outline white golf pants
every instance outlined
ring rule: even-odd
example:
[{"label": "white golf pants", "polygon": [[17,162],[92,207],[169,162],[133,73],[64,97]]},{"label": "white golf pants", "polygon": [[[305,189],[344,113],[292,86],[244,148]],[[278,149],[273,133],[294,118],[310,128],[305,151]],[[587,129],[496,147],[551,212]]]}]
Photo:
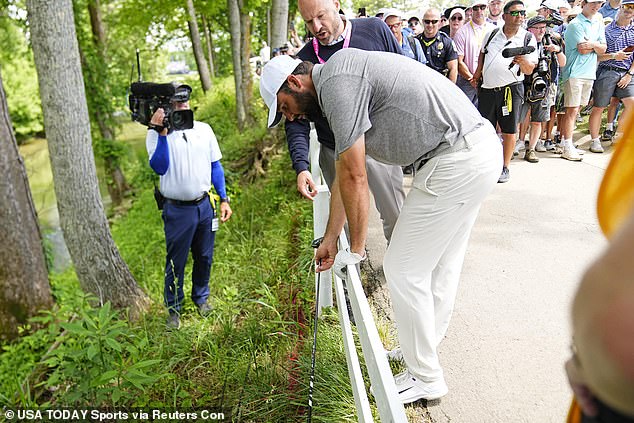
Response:
[{"label": "white golf pants", "polygon": [[451,316],[469,236],[482,202],[496,184],[503,166],[500,142],[492,126],[488,124],[464,137],[462,150],[436,156],[428,161],[415,176],[412,189],[407,196],[396,225],[384,259],[384,270],[393,306],[400,344],[405,362],[411,373],[425,382],[432,382],[444,377],[437,353],[438,345],[445,335]]}]

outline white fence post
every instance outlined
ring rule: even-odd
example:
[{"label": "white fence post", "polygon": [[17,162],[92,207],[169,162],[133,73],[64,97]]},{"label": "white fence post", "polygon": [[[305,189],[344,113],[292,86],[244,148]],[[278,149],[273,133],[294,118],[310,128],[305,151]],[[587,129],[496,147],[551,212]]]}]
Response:
[{"label": "white fence post", "polygon": [[[395,383],[369,305],[365,296],[359,275],[355,266],[348,266],[348,274],[346,286],[356,325],[359,339],[372,385],[381,422],[405,423],[407,420],[402,403],[398,400]],[[358,357],[344,292],[343,281],[335,276],[336,297],[349,375],[353,392],[359,422],[374,422]],[[311,173],[318,192],[313,201],[313,226],[315,239],[324,235],[329,214],[330,193],[323,180],[319,166],[319,144],[313,127],[310,138],[310,153]],[[321,277],[315,276],[315,285],[321,281],[319,301],[320,310],[333,305],[332,294],[332,285],[333,275],[330,270],[321,273]],[[339,240],[339,248],[346,248],[348,243],[343,230]]]}]

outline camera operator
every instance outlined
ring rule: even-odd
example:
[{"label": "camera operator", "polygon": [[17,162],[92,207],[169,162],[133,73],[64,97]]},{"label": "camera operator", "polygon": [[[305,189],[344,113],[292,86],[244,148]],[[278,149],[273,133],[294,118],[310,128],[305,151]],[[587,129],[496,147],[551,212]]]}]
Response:
[{"label": "camera operator", "polygon": [[[230,217],[232,212],[226,192],[224,172],[220,160],[222,156],[213,130],[206,123],[194,121],[192,129],[176,130],[167,127],[164,108],[158,108],[151,118],[146,139],[146,144],[151,168],[160,176],[160,192],[164,198],[162,215],[167,249],[164,288],[164,300],[169,312],[167,323],[168,329],[177,329],[180,325],[180,315],[184,297],[183,288],[184,270],[190,249],[193,259],[191,297],[201,315],[205,316],[212,310],[207,301],[209,294],[209,278],[213,257],[215,234],[218,223],[208,195],[212,182],[220,198],[220,220],[225,223]],[[192,87],[185,85],[178,85],[171,102],[174,111],[189,110],[189,96]]]},{"label": "camera operator", "polygon": [[539,15],[530,19],[527,24],[527,28],[537,40],[538,63],[532,74],[526,76],[524,82],[525,98],[521,113],[522,122],[530,111],[530,122],[529,145],[525,152],[524,160],[534,163],[540,161],[534,151],[546,151],[546,147],[538,140],[542,130],[542,123],[548,122],[550,117],[550,108],[554,103],[556,92],[556,84],[554,83],[559,66],[565,66],[565,57],[560,46],[552,42],[552,36],[547,33],[547,19]]},{"label": "camera operator", "polygon": [[[536,42],[533,36],[522,28],[526,13],[524,3],[519,0],[511,0],[504,7],[504,26],[500,29],[496,28],[484,37],[484,41],[480,54],[477,68],[471,81],[475,88],[482,77],[478,108],[481,114],[491,122],[494,127],[499,124],[503,139],[503,167],[498,183],[509,182],[510,176],[508,167],[513,154],[517,129],[519,122],[519,115],[524,96],[523,82],[525,74],[531,75],[537,62]],[[508,53],[512,51],[514,52],[510,57]]]}]

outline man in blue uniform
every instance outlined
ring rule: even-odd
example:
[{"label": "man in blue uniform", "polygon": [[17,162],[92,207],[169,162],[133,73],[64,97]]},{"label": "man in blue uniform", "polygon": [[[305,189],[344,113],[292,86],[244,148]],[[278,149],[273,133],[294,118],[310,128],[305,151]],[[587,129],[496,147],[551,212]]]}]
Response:
[{"label": "man in blue uniform", "polygon": [[454,83],[456,83],[458,71],[458,55],[452,40],[449,36],[444,33],[439,31],[440,14],[438,10],[433,8],[426,11],[423,18],[424,31],[417,37],[421,43],[425,55],[427,59],[427,65],[437,71],[449,78]]},{"label": "man in blue uniform", "polygon": [[[146,139],[146,145],[152,169],[160,175],[160,191],[165,199],[163,206],[163,217],[167,251],[164,286],[164,300],[169,312],[168,328],[178,329],[180,325],[179,317],[184,297],[183,286],[184,270],[190,249],[193,257],[192,284],[192,299],[201,314],[205,316],[212,310],[207,301],[209,294],[209,279],[213,256],[215,233],[217,229],[217,220],[208,195],[212,181],[216,191],[220,197],[220,220],[225,223],[230,217],[232,212],[226,192],[224,172],[220,160],[222,156],[214,133],[210,126],[196,120],[192,129],[174,130],[163,127],[165,114],[163,109],[159,108],[152,117]],[[174,110],[188,110],[191,87],[184,85],[177,86],[175,97],[180,101],[172,101]]]},{"label": "man in blue uniform", "polygon": [[[298,7],[301,15],[314,38],[303,47],[297,55],[300,59],[317,64],[326,62],[335,52],[349,47],[358,49],[391,52],[401,54],[401,48],[385,23],[375,18],[367,18],[346,20],[339,12],[340,6],[338,0],[299,0]],[[286,135],[292,162],[297,175],[297,189],[304,197],[311,199],[317,194],[316,187],[309,171],[309,145],[310,121],[314,122],[318,138],[321,145],[319,163],[327,185],[331,187],[335,177],[334,136],[324,116],[310,116],[303,119],[286,122]],[[403,186],[403,175],[401,167],[380,163],[369,157],[366,163],[368,171],[369,185],[375,199],[375,203],[383,223],[384,236],[389,241],[405,197]]]}]

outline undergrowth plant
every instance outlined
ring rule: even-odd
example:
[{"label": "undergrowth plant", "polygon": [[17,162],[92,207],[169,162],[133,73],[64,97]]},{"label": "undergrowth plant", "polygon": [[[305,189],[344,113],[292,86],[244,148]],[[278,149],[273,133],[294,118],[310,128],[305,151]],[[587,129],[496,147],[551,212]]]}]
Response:
[{"label": "undergrowth plant", "polygon": [[[240,183],[240,170],[225,166],[234,214],[217,232],[210,284],[210,303],[215,307],[207,318],[200,317],[189,299],[185,300],[180,331],[166,331],[163,298],[165,247],[161,218],[154,202],[146,157],[137,161],[138,176],[133,175],[128,179],[138,183],[135,201],[125,216],[113,219],[112,234],[122,255],[139,284],[153,300],[153,307],[138,322],[127,322],[124,314],[113,311],[108,304],[95,309],[82,294],[73,272],[51,276],[57,308],[40,317],[41,330],[27,331],[20,340],[4,347],[0,355],[0,404],[23,407],[88,405],[105,407],[218,408],[227,413],[232,421],[281,422],[302,420],[305,412],[309,376],[314,288],[311,204],[296,193],[295,178],[286,150],[271,159],[266,175],[248,184]],[[315,421],[356,421],[340,330],[335,313],[327,313],[319,324],[318,355],[313,416]],[[196,112],[196,119],[208,122],[215,130],[226,163],[231,163],[250,153],[253,142],[267,134],[265,110],[256,108],[261,126],[239,133],[233,115],[235,100],[227,81],[221,80]],[[185,275],[185,292],[191,290],[191,259]]]}]

